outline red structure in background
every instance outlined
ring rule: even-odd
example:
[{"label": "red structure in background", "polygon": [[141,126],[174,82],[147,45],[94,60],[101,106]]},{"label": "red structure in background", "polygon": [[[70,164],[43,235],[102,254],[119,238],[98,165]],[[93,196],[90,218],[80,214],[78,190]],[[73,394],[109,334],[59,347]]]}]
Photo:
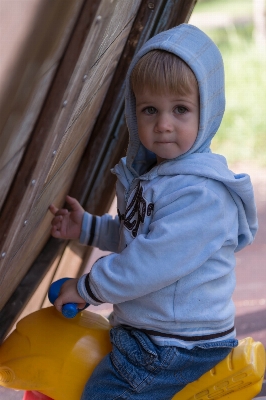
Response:
[{"label": "red structure in background", "polygon": [[47,396],[36,391],[26,391],[24,395],[23,400],[53,400],[53,399]]}]

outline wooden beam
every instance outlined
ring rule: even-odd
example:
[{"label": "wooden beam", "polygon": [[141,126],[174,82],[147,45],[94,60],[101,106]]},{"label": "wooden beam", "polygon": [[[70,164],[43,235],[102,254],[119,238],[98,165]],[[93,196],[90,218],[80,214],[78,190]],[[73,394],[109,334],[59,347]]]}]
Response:
[{"label": "wooden beam", "polygon": [[[31,210],[34,200],[38,199],[41,193],[47,176],[44,172],[48,173],[55,157],[53,152],[60,144],[60,135],[58,123],[58,112],[64,108],[63,105],[66,88],[68,87],[74,70],[91,26],[93,22],[101,0],[94,0],[88,8],[88,1],[81,11],[73,34],[59,66],[52,87],[44,105],[30,142],[26,148],[20,167],[10,191],[9,196],[3,208],[0,218],[0,255],[5,255],[0,266],[0,281],[3,281],[4,275],[3,265],[5,261],[8,267],[8,257],[10,257],[10,252],[14,254],[15,246],[7,242],[8,237],[12,238],[12,228],[17,225],[21,230],[21,227],[27,228],[23,221],[28,221],[27,215]],[[61,123],[61,136],[64,135],[65,126]],[[3,304],[4,300],[1,293],[1,302],[0,309]],[[13,231],[14,238],[18,235],[18,231]],[[56,126],[57,132],[52,131],[54,126]],[[45,215],[47,210],[41,210]],[[46,231],[46,241],[49,235]],[[10,290],[15,289],[15,284]],[[67,119],[64,124],[67,125],[68,121]],[[54,20],[56,25],[58,20]],[[74,108],[75,102],[72,107]]]},{"label": "wooden beam", "polygon": [[[0,306],[4,305],[38,255],[49,236],[51,215],[48,211],[48,207],[51,202],[61,206],[72,182],[79,162],[103,102],[121,53],[125,44],[139,6],[139,1],[130,2],[105,0],[97,1],[93,17],[89,20],[92,2],[88,0],[86,4],[87,14],[81,13],[84,23],[82,46],[77,43],[77,30],[73,35],[63,60],[58,70],[51,90],[47,98],[20,166],[20,170],[16,177],[8,199],[5,204],[0,220],[2,233],[0,241],[1,250],[0,254],[4,255],[0,260],[0,289],[1,293]],[[79,23],[76,30],[81,29]],[[8,221],[6,215],[10,216]]]},{"label": "wooden beam", "polygon": [[0,210],[3,204],[27,145],[29,139],[56,71],[59,63],[84,0],[55,0],[51,2],[44,0],[39,1],[38,10],[27,40],[16,63],[7,78],[7,83],[0,100],[0,139],[1,143],[0,152]]}]

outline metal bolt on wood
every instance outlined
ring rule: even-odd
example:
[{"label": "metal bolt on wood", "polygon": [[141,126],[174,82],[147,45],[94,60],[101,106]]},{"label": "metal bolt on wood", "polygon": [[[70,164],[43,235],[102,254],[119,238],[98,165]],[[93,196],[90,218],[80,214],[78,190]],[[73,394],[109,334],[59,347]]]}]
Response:
[{"label": "metal bolt on wood", "polygon": [[1,258],[3,258],[7,255],[6,254],[4,251],[1,255]]},{"label": "metal bolt on wood", "polygon": [[100,15],[96,17],[96,23],[98,23],[102,18],[102,16]]},{"label": "metal bolt on wood", "polygon": [[83,81],[85,81],[87,79],[87,75],[85,74],[83,77]]},{"label": "metal bolt on wood", "polygon": [[36,180],[32,180],[31,182],[31,186],[34,186],[36,182]]},{"label": "metal bolt on wood", "polygon": [[148,3],[148,8],[150,9],[154,9],[155,8],[155,4],[151,2]]},{"label": "metal bolt on wood", "polygon": [[54,157],[56,155],[57,151],[55,149],[52,154]]},{"label": "metal bolt on wood", "polygon": [[63,103],[63,107],[66,107],[67,103],[67,101],[66,99]]},{"label": "metal bolt on wood", "polygon": [[29,220],[25,220],[23,224],[25,227],[27,225],[28,221]]}]

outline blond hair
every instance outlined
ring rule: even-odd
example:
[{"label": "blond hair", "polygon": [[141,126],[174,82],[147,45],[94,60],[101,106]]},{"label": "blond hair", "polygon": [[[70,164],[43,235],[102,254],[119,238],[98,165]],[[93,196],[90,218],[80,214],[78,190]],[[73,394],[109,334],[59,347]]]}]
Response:
[{"label": "blond hair", "polygon": [[131,74],[131,85],[134,93],[141,92],[143,88],[147,88],[154,93],[161,93],[163,94],[167,92],[180,94],[181,96],[191,92],[197,83],[196,77],[188,65],[179,57],[169,52],[161,50],[154,50],[145,54],[136,64]]}]

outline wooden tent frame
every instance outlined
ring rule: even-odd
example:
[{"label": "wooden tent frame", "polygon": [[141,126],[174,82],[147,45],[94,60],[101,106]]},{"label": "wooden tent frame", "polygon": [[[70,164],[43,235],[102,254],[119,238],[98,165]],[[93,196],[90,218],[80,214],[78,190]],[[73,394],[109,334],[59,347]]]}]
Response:
[{"label": "wooden tent frame", "polygon": [[[75,242],[65,242],[49,237],[50,215],[47,209],[51,201],[62,207],[66,193],[76,197],[88,212],[100,215],[108,211],[114,195],[115,177],[110,174],[110,168],[124,155],[127,144],[127,130],[124,118],[124,80],[127,69],[134,54],[145,41],[159,32],[188,21],[195,4],[196,0],[94,0],[55,0],[51,3],[46,0],[42,0],[30,35],[10,77],[0,104],[1,109],[0,134],[0,207],[0,340],[3,340],[44,278],[50,275],[45,285],[41,290],[43,299],[54,274],[65,271],[64,255],[69,255],[70,250],[79,256],[72,270],[75,276],[81,275],[92,248],[81,246]],[[36,304],[37,310],[42,304]]]}]

